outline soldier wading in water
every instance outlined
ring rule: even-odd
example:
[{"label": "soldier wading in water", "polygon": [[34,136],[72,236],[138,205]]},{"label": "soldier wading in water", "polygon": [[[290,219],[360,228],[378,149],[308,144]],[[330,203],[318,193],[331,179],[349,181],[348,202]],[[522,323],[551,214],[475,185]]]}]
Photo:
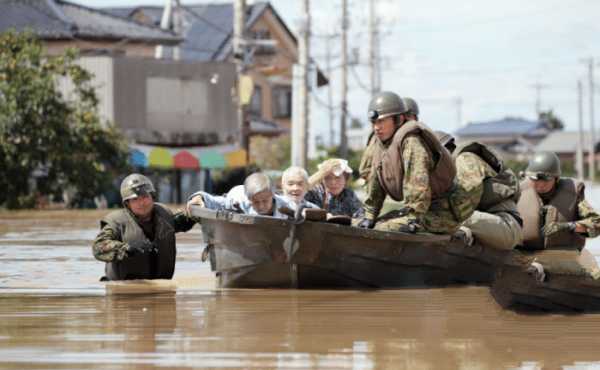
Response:
[{"label": "soldier wading in water", "polygon": [[138,174],[130,174],[122,182],[120,191],[124,208],[110,213],[100,221],[101,230],[93,244],[93,253],[95,258],[106,263],[105,271],[106,275],[102,280],[157,279],[171,279],[174,273],[176,254],[176,246],[175,233],[190,230],[195,223],[182,212],[174,214],[163,205],[154,202],[155,189],[151,181],[145,176]]},{"label": "soldier wading in water", "polygon": [[[466,207],[467,195],[462,193],[455,183],[456,168],[450,154],[441,144],[429,127],[415,120],[407,120],[408,107],[403,99],[393,92],[381,92],[374,96],[369,105],[369,118],[373,125],[377,149],[373,151],[373,159],[369,179],[367,199],[365,201],[365,217],[358,223],[359,227],[391,231],[414,232],[423,231],[437,233],[454,233],[462,222],[471,215],[473,209]],[[402,202],[402,208],[393,212],[393,216],[377,220],[387,194],[396,201]]]}]

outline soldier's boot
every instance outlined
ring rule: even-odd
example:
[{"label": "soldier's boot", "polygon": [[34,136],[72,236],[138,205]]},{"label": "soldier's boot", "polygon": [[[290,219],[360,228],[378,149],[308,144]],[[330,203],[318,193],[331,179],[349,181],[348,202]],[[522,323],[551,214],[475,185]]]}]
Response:
[{"label": "soldier's boot", "polygon": [[467,246],[472,246],[474,243],[474,238],[472,232],[470,228],[464,226],[460,226],[458,230],[452,235],[452,239],[454,240],[458,240],[460,241]]}]

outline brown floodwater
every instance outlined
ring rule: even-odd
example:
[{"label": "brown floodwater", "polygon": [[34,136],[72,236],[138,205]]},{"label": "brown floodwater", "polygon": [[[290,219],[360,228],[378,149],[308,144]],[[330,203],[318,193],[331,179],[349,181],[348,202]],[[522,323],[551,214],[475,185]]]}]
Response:
[{"label": "brown floodwater", "polygon": [[178,260],[174,282],[135,288],[139,294],[131,294],[131,287],[115,284],[105,285],[98,281],[104,266],[91,256],[91,242],[97,232],[97,221],[106,211],[0,212],[0,369],[145,369],[149,368],[292,369],[600,369],[600,314],[559,315],[555,314],[527,315],[500,309],[485,287],[368,291],[216,290],[208,264],[200,261],[202,244],[199,228],[178,236]]}]

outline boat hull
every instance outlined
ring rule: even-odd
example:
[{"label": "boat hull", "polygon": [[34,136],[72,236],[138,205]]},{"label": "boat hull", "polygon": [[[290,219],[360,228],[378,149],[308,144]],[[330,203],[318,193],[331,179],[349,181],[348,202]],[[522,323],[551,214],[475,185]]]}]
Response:
[{"label": "boat hull", "polygon": [[[478,245],[466,246],[446,235],[385,232],[320,222],[307,221],[300,223],[279,219],[194,208],[191,213],[200,220],[206,244],[206,253],[217,276],[220,288],[300,288],[307,289],[330,288],[381,289],[411,287],[439,287],[462,284],[489,285],[497,301],[505,307],[550,310],[600,310],[600,283],[585,274],[560,271],[547,271],[547,280],[538,282],[529,270],[530,263],[541,254],[513,251],[503,251]],[[564,251],[564,255],[547,257],[557,259],[569,255],[577,256],[579,251]],[[571,304],[563,304],[563,300],[570,300]]]}]

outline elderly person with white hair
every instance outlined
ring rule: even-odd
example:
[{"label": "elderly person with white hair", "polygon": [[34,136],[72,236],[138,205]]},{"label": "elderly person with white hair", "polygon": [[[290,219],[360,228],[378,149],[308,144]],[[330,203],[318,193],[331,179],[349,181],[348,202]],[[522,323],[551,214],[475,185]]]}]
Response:
[{"label": "elderly person with white hair", "polygon": [[298,166],[292,166],[285,170],[282,175],[281,183],[283,194],[283,196],[292,201],[296,206],[300,206],[304,208],[319,208],[318,206],[304,199],[308,189],[308,180],[309,180],[307,171],[303,168]]},{"label": "elderly person with white hair", "polygon": [[336,158],[326,160],[318,165],[318,171],[309,178],[309,186],[310,190],[306,193],[305,199],[324,209],[329,213],[333,215],[343,215],[355,218],[362,218],[364,215],[363,205],[353,190],[347,187],[348,181],[353,171],[349,166],[347,160]]},{"label": "elderly person with white hair", "polygon": [[288,199],[282,196],[273,193],[272,183],[269,177],[262,173],[254,173],[247,177],[243,186],[244,192],[243,196],[239,193],[238,189],[233,188],[228,196],[215,196],[202,191],[196,192],[189,197],[188,206],[193,205],[199,205],[206,208],[218,210],[226,209],[227,210],[240,211],[246,214],[253,215],[257,215],[270,216],[278,218],[288,218],[286,214],[280,212],[280,209],[295,209],[294,203]]}]

